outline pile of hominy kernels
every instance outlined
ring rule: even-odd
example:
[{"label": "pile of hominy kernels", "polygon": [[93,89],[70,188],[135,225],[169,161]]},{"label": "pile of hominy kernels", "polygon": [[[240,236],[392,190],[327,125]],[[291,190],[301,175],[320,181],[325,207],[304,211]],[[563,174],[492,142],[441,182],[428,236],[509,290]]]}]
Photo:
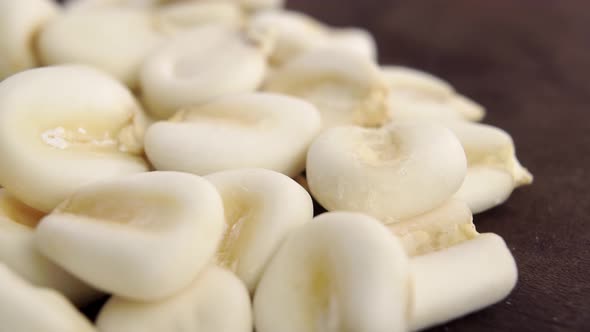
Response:
[{"label": "pile of hominy kernels", "polygon": [[[501,236],[476,232],[472,215],[502,204],[516,187],[532,183],[532,175],[518,163],[511,136],[499,128],[476,123],[484,117],[483,107],[456,92],[446,81],[410,68],[377,65],[375,39],[364,29],[330,27],[302,13],[281,9],[282,0],[171,1],[155,0],[74,0],[61,7],[48,0],[0,0],[0,187],[0,332],[253,332],[373,332],[416,331],[452,320],[496,303],[508,295],[516,283],[518,269]],[[93,323],[77,310],[107,294],[111,295]],[[314,218],[312,197],[329,212]]]}]

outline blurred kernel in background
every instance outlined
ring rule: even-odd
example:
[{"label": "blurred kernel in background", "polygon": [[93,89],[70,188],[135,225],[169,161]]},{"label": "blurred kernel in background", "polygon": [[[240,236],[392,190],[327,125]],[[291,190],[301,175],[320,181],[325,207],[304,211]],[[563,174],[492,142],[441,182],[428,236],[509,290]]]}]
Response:
[{"label": "blurred kernel in background", "polygon": [[490,231],[502,234],[511,248],[519,266],[520,279],[516,291],[503,303],[432,331],[590,331],[590,229],[585,222],[590,214],[588,170],[590,166],[590,32],[590,2],[581,0],[561,1],[481,1],[459,0],[442,1],[348,0],[290,0],[287,7],[305,12],[327,23],[338,26],[358,26],[369,29],[377,38],[380,63],[406,65],[428,71],[447,80],[461,92],[483,104],[489,112],[485,122],[506,129],[513,136],[520,159],[536,175],[534,187],[526,192],[516,192],[506,204],[476,217],[480,232]]}]

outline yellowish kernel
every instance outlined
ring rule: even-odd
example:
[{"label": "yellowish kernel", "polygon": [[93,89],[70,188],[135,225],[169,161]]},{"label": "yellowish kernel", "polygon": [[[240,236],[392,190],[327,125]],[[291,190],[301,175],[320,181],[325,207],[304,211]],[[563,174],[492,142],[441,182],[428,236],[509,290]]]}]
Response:
[{"label": "yellowish kernel", "polygon": [[244,187],[236,190],[222,192],[222,196],[224,204],[226,216],[226,230],[218,250],[216,259],[219,265],[233,271],[237,271],[240,266],[240,258],[242,254],[246,249],[249,242],[254,236],[256,230],[255,229],[253,220],[257,219],[261,206],[261,202],[248,193]]},{"label": "yellowish kernel", "polygon": [[127,192],[122,191],[120,192],[112,192],[107,195],[100,192],[74,196],[61,206],[56,209],[55,213],[69,214],[110,223],[142,228],[148,230],[160,230],[172,226],[168,221],[173,217],[175,211],[181,210],[180,202],[165,194],[154,192],[135,192],[132,196]]},{"label": "yellowish kernel", "polygon": [[24,204],[12,196],[8,194],[1,190],[0,193],[0,216],[4,216],[13,221],[28,227],[35,228],[43,217],[45,216],[45,214]]},{"label": "yellowish kernel", "polygon": [[371,166],[384,166],[391,167],[400,163],[404,159],[403,143],[399,136],[394,131],[380,130],[368,130],[362,133],[363,138],[358,140],[358,144],[355,150],[356,155],[359,160],[365,164]]}]

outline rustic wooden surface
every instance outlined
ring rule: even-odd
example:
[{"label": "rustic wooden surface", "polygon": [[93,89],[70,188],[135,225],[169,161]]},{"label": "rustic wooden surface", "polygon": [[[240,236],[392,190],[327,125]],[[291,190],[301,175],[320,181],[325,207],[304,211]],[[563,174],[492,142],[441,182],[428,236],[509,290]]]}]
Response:
[{"label": "rustic wooden surface", "polygon": [[[483,1],[463,0],[402,1],[390,0],[289,0],[289,7],[309,13],[324,21],[337,26],[360,26],[369,29],[378,39],[381,63],[402,64],[427,70],[448,80],[460,91],[485,105],[489,111],[485,122],[504,128],[515,138],[519,158],[535,175],[535,185],[517,191],[505,205],[475,217],[479,231],[499,233],[505,238],[517,260],[520,276],[518,287],[509,298],[496,306],[432,330],[437,331],[475,332],[502,331],[534,332],[547,331],[590,331],[590,227],[585,223],[590,222],[589,170],[590,166],[590,1],[512,0]],[[98,310],[98,304],[90,312]]]},{"label": "rustic wooden surface", "polygon": [[516,191],[507,204],[474,218],[479,230],[499,233],[505,238],[516,258],[520,274],[518,286],[511,296],[501,304],[431,331],[532,331],[590,331],[590,195],[588,178],[590,165],[590,1],[508,0],[489,1],[457,0],[436,1],[340,0],[290,0],[289,7],[303,11],[334,25],[343,26],[353,25],[367,28],[375,35],[379,44],[381,62],[412,66],[429,71],[450,81],[457,89],[486,106],[489,112],[485,122],[504,128],[513,135],[520,160],[536,176],[534,185]]}]

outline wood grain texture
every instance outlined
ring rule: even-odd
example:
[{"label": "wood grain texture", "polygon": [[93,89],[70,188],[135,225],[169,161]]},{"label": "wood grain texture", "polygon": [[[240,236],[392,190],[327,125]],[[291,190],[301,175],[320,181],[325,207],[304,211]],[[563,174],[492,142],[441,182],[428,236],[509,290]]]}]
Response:
[{"label": "wood grain texture", "polygon": [[460,0],[433,1],[341,0],[290,0],[289,7],[309,13],[330,24],[341,26],[360,26],[369,29],[378,39],[381,63],[408,65],[429,71],[448,80],[460,91],[486,106],[488,113],[485,122],[506,129],[514,138],[520,160],[535,176],[534,186],[517,190],[506,204],[475,217],[479,231],[499,233],[504,237],[516,258],[520,273],[518,286],[509,298],[496,306],[431,331],[517,331],[521,332],[558,331],[590,331],[590,182],[589,178],[590,160],[590,1],[510,0],[486,1]]}]

